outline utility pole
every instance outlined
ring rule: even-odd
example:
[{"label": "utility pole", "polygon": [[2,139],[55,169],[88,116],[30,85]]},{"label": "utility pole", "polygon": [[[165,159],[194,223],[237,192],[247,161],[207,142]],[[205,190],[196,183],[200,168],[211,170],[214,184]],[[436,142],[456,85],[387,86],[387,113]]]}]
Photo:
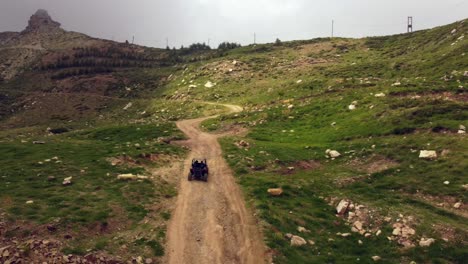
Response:
[{"label": "utility pole", "polygon": [[133,46],[134,42],[135,37],[133,35],[132,40],[132,44]]},{"label": "utility pole", "polygon": [[332,27],[331,38],[335,37],[334,36],[334,20],[332,20]]},{"label": "utility pole", "polygon": [[210,46],[210,38],[208,38],[208,46]]},{"label": "utility pole", "polygon": [[413,32],[413,18],[414,17],[410,16],[408,18],[407,33],[409,33]]},{"label": "utility pole", "polygon": [[256,33],[254,33],[254,46],[256,43]]},{"label": "utility pole", "polygon": [[169,41],[167,37],[166,39],[166,48],[170,47],[169,46]]}]

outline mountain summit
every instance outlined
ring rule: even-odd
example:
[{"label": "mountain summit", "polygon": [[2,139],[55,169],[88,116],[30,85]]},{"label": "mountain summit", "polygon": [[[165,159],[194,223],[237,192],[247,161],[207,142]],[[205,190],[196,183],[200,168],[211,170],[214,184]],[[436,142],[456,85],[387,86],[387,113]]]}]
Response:
[{"label": "mountain summit", "polygon": [[32,15],[28,23],[28,27],[23,31],[27,33],[32,32],[45,32],[54,30],[60,28],[61,24],[53,20],[50,16],[46,10],[40,9],[39,8],[34,15]]}]

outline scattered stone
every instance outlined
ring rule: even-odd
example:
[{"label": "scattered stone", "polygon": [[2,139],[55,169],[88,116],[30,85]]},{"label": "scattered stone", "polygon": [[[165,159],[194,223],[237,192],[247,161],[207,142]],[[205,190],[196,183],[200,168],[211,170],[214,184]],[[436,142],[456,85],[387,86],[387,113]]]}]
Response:
[{"label": "scattered stone", "polygon": [[123,109],[124,110],[126,110],[130,108],[130,106],[131,108],[133,104],[131,102],[127,104]]},{"label": "scattered stone", "polygon": [[386,96],[385,93],[379,93],[374,95],[376,96],[374,97],[385,97]]},{"label": "scattered stone", "polygon": [[344,200],[344,199],[340,201],[336,208],[337,214],[340,215],[344,215],[348,210],[350,202],[348,200]]},{"label": "scattered stone", "polygon": [[290,233],[286,233],[285,237],[289,239],[290,239],[294,236]]},{"label": "scattered stone", "polygon": [[356,109],[356,105],[351,104],[351,105],[348,106],[348,109],[351,110],[355,110]]},{"label": "scattered stone", "polygon": [[301,246],[307,244],[307,241],[303,238],[302,237],[293,235],[291,239],[291,246]]},{"label": "scattered stone", "polygon": [[211,88],[215,86],[215,84],[210,81],[208,81],[204,86],[207,88]]},{"label": "scattered stone", "polygon": [[449,185],[451,183],[448,181],[444,181],[444,185]]},{"label": "scattered stone", "polygon": [[294,105],[290,104],[292,105],[288,105],[288,109],[293,109],[294,107]]},{"label": "scattered stone", "polygon": [[344,233],[339,235],[343,236],[341,237],[346,237],[351,236],[351,233]]},{"label": "scattered stone", "polygon": [[303,233],[307,233],[311,231],[305,228],[306,227],[299,226],[297,229],[298,232]]},{"label": "scattered stone", "polygon": [[394,236],[398,236],[401,235],[401,228],[398,227],[394,229],[392,233]]},{"label": "scattered stone", "polygon": [[436,159],[437,157],[437,152],[433,150],[421,150],[419,156],[419,158],[430,159]]},{"label": "scattered stone", "polygon": [[376,232],[376,236],[379,236],[382,232],[383,231],[379,230]]},{"label": "scattered stone", "polygon": [[197,85],[192,84],[188,86],[190,87],[188,88],[197,88]]},{"label": "scattered stone", "polygon": [[420,246],[423,247],[428,247],[435,242],[435,239],[431,238],[421,238],[420,242],[419,243]]},{"label": "scattered stone", "polygon": [[377,261],[381,260],[381,257],[379,256],[374,256],[373,255],[372,260]]},{"label": "scattered stone", "polygon": [[302,80],[298,80],[296,83],[298,84],[302,83]]},{"label": "scattered stone", "polygon": [[458,135],[459,134],[465,134],[466,132],[466,127],[463,125],[459,125]]},{"label": "scattered stone", "polygon": [[241,148],[248,148],[250,147],[250,143],[247,142],[243,140],[240,141],[234,144],[238,147]]},{"label": "scattered stone", "polygon": [[148,257],[145,261],[146,264],[150,264],[153,263],[153,260],[149,258]]},{"label": "scattered stone", "polygon": [[315,241],[311,240],[306,241],[311,245],[315,245]]},{"label": "scattered stone", "polygon": [[280,196],[283,192],[282,188],[271,188],[267,190],[268,193],[273,196]]},{"label": "scattered stone", "polygon": [[30,200],[26,201],[26,204],[32,204],[35,202],[33,200]]},{"label": "scattered stone", "polygon": [[457,209],[461,208],[462,204],[461,202],[458,202],[456,203],[452,206],[456,209]]},{"label": "scattered stone", "polygon": [[33,144],[45,144],[45,142],[43,141],[33,141]]},{"label": "scattered stone", "polygon": [[67,186],[72,184],[72,178],[74,177],[68,177],[64,179],[62,184],[63,186]]},{"label": "scattered stone", "polygon": [[325,153],[331,158],[337,158],[341,156],[341,155],[338,151],[334,150],[327,149]]},{"label": "scattered stone", "polygon": [[399,82],[395,82],[395,83],[391,85],[393,86],[399,86],[402,84]]},{"label": "scattered stone", "polygon": [[361,245],[364,243],[360,240],[358,240],[358,244]]},{"label": "scattered stone", "polygon": [[357,222],[354,222],[353,227],[354,227],[358,230],[363,230],[363,223],[359,221],[355,221]]}]

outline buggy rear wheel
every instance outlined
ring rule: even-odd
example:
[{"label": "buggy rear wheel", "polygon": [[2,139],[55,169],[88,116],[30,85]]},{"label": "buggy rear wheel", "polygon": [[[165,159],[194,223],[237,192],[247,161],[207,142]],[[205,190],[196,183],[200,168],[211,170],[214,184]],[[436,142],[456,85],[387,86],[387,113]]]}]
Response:
[{"label": "buggy rear wheel", "polygon": [[192,181],[193,178],[191,173],[189,171],[188,177],[188,181]]}]

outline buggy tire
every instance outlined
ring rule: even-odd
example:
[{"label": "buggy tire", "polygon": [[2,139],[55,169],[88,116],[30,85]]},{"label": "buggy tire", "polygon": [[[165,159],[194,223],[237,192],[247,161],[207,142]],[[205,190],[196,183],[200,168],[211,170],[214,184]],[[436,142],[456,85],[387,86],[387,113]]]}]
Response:
[{"label": "buggy tire", "polygon": [[188,175],[188,181],[192,181],[193,178],[190,172]]}]

